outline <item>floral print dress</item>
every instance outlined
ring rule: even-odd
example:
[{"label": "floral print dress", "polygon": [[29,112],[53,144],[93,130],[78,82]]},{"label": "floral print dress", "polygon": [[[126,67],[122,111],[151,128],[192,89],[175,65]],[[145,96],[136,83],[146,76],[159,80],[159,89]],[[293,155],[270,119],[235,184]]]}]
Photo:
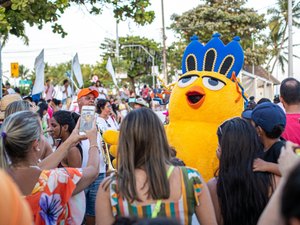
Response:
[{"label": "floral print dress", "polygon": [[81,170],[74,168],[58,168],[51,170],[43,170],[40,175],[39,179],[30,195],[26,196],[26,199],[29,203],[34,216],[34,221],[36,225],[77,225],[82,223],[85,210],[85,200],[84,193],[82,192],[74,196],[72,194],[82,176]]}]

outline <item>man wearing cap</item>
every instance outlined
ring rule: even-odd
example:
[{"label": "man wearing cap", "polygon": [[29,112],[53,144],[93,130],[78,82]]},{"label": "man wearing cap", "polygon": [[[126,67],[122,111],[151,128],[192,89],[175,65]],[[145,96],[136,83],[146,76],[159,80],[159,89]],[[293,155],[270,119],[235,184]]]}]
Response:
[{"label": "man wearing cap", "polygon": [[[96,196],[98,189],[99,186],[101,182],[105,177],[106,170],[106,166],[103,160],[102,151],[99,152],[100,155],[100,159],[99,174],[95,181],[85,190],[86,196],[86,225],[90,225],[95,224],[95,206]],[[98,91],[92,88],[82,88],[84,89],[80,90],[77,96],[77,100],[79,108],[79,112],[81,113],[82,107],[85,106],[95,106],[95,101],[99,95]],[[90,144],[88,140],[83,140],[82,142],[81,140],[81,145],[83,152],[82,168],[86,167],[88,158],[88,153],[90,146]],[[99,149],[101,149],[101,137],[99,133],[97,140],[98,138],[98,141],[97,141]]]},{"label": "man wearing cap", "polygon": [[300,82],[294,78],[286,78],[286,79],[282,81],[280,88],[280,100],[284,107],[286,112],[286,117],[287,121],[285,130],[282,136],[284,139],[295,143],[299,145],[300,145],[300,90]]},{"label": "man wearing cap", "polygon": [[264,153],[259,160],[259,158],[254,161],[253,170],[255,171],[270,172],[280,176],[278,165],[277,165],[281,150],[285,142],[279,139],[284,130],[286,123],[286,117],[284,111],[277,105],[270,102],[266,102],[260,104],[256,106],[251,115],[252,123],[255,127],[264,147]]}]

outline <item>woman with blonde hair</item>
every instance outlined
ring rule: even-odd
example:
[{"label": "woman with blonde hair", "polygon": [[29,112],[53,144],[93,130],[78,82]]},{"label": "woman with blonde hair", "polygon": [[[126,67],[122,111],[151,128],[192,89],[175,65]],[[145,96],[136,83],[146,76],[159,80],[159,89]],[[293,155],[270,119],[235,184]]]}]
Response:
[{"label": "woman with blonde hair", "polygon": [[[41,123],[38,115],[30,111],[23,111],[12,114],[5,119],[1,128],[0,145],[0,153],[8,157],[10,162],[5,161],[7,166],[6,170],[18,186],[31,208],[36,225],[49,224],[81,224],[85,211],[83,195],[77,195],[92,183],[98,174],[99,160],[99,151],[97,143],[97,134],[95,124],[92,130],[86,131],[86,135],[79,135],[78,124],[71,135],[61,146],[58,150],[39,163],[39,143],[41,136]],[[88,137],[91,144],[89,150],[89,156],[87,166],[81,170],[76,168],[62,168],[50,169],[58,165],[67,153],[70,147],[79,141]]]},{"label": "woman with blonde hair", "polygon": [[[28,101],[22,100],[17,100],[19,101],[10,102],[12,103],[8,104],[5,110],[4,118],[5,118],[14,113],[17,112],[29,110],[35,112],[37,111],[38,107]],[[39,159],[42,160],[46,158],[48,156],[53,153],[51,145],[48,143],[44,135],[43,134],[39,143],[40,152],[39,153]]]},{"label": "woman with blonde hair", "polygon": [[216,224],[215,214],[207,186],[197,171],[193,169],[185,167],[175,167],[170,164],[170,150],[164,128],[161,122],[157,116],[152,110],[145,108],[141,108],[130,112],[124,119],[121,125],[118,148],[117,173],[105,179],[99,188],[96,203],[96,221],[97,225],[108,225],[112,224],[117,216],[133,216],[141,218],[146,218],[165,217],[177,219],[182,224],[191,224],[193,214],[195,213],[201,225]]}]

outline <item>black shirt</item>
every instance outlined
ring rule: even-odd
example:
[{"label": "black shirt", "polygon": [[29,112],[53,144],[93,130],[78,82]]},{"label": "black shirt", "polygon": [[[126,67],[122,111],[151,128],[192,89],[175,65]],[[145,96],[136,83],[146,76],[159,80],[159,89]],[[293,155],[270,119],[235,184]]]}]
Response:
[{"label": "black shirt", "polygon": [[280,155],[282,147],[284,146],[285,142],[283,141],[279,141],[275,143],[274,143],[268,150],[264,152],[261,158],[265,161],[274,163],[278,163],[278,159]]}]

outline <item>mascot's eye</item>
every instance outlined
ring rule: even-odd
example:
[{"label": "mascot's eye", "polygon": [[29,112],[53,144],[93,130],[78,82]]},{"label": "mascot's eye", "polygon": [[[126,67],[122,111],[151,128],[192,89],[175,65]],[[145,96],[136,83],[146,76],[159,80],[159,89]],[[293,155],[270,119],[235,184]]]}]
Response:
[{"label": "mascot's eye", "polygon": [[199,76],[197,75],[189,75],[191,76],[186,76],[179,79],[178,84],[178,86],[184,88],[182,87],[186,87],[194,82]]},{"label": "mascot's eye", "polygon": [[222,89],[225,85],[226,84],[222,81],[216,78],[207,76],[205,77],[203,77],[203,85],[207,88],[211,90],[216,91]]}]

